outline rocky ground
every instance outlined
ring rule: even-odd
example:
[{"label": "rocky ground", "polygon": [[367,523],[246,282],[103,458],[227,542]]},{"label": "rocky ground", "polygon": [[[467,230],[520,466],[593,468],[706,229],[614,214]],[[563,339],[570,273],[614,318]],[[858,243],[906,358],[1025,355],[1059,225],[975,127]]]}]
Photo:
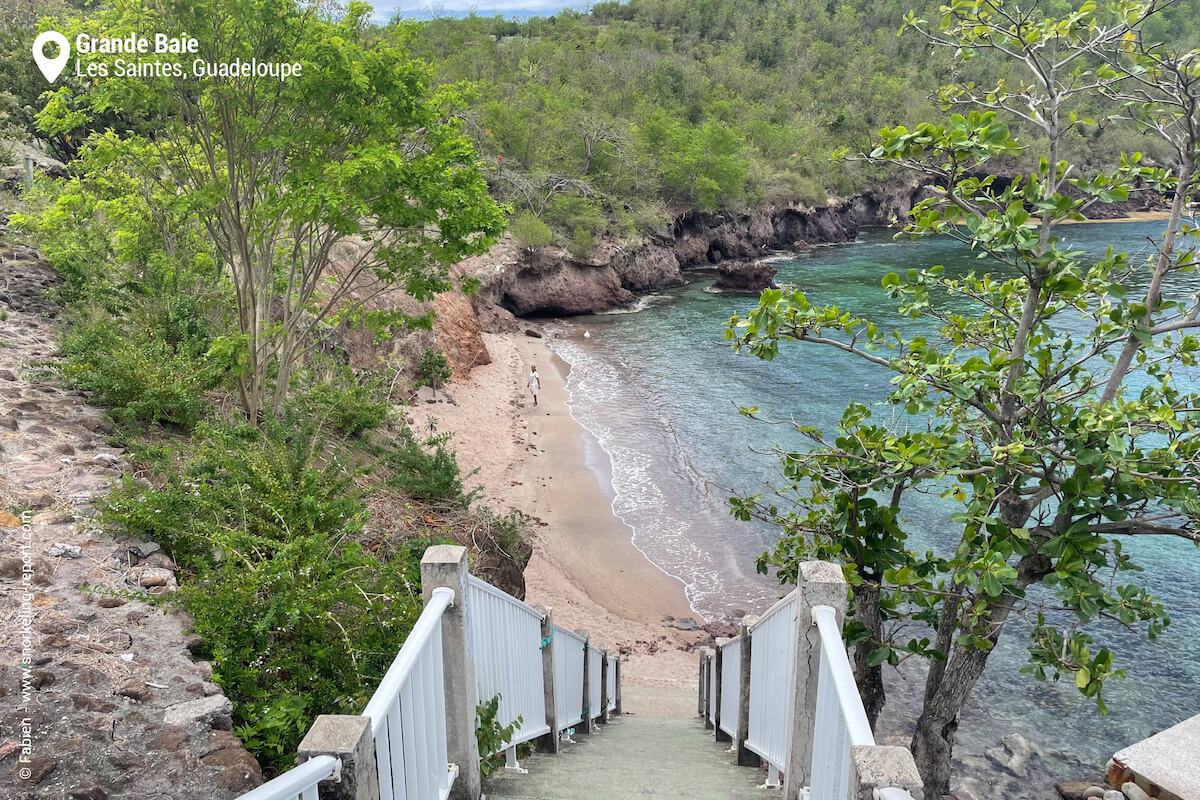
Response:
[{"label": "rocky ground", "polygon": [[88,405],[82,393],[65,389],[54,377],[56,307],[42,296],[58,279],[33,249],[7,244],[0,226],[0,622],[0,797],[73,799],[231,798],[261,783],[260,767],[231,732],[231,704],[211,678],[211,665],[195,656],[203,643],[187,634],[187,617],[154,605],[154,599],[175,589],[174,563],[152,542],[116,542],[96,528],[90,503],[131,467],[105,437],[112,431],[101,410]]}]

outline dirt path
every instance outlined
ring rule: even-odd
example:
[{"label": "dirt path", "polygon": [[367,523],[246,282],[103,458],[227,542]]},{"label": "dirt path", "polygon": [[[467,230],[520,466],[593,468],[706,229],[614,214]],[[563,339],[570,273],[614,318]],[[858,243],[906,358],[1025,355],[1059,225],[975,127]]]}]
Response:
[{"label": "dirt path", "polygon": [[0,321],[0,710],[0,797],[76,799],[232,798],[262,781],[257,764],[230,731],[231,705],[211,679],[211,666],[190,654],[201,642],[184,634],[189,621],[179,613],[168,614],[137,598],[173,591],[175,580],[171,560],[152,543],[118,543],[97,531],[89,504],[130,468],[121,451],[107,444],[110,428],[101,410],[87,404],[82,393],[63,389],[47,367],[57,356],[53,326],[56,309],[42,294],[59,280],[34,250],[5,243],[5,229],[0,225]]}]

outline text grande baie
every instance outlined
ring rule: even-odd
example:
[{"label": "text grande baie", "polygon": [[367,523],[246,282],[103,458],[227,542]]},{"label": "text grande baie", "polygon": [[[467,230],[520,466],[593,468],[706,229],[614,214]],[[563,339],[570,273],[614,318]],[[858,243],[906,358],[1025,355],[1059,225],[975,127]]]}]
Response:
[{"label": "text grande baie", "polygon": [[[239,58],[231,61],[208,61],[202,58],[193,59],[190,64],[165,60],[131,60],[116,58],[110,62],[75,60],[75,75],[82,78],[275,78],[283,80],[300,76],[302,65],[295,62],[261,61],[255,58],[245,61]],[[200,42],[185,34],[176,37],[157,32],[152,38],[133,35],[96,37],[81,33],[75,40],[75,51],[80,54],[115,55],[153,54],[158,55],[191,55],[200,52]]]}]

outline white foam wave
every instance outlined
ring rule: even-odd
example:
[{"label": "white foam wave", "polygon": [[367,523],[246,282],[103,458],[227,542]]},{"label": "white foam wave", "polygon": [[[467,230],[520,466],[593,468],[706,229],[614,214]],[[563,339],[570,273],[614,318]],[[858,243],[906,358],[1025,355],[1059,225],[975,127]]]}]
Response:
[{"label": "white foam wave", "polygon": [[[732,596],[730,581],[741,573],[712,547],[724,522],[717,523],[708,509],[707,482],[688,460],[667,417],[656,412],[659,404],[631,375],[638,374],[618,361],[610,361],[594,353],[595,343],[586,346],[568,335],[549,338],[551,349],[572,366],[567,383],[570,413],[608,455],[613,493],[612,510],[632,530],[632,543],[660,570],[683,581],[691,608],[706,619],[725,615],[734,608],[754,610],[770,604],[775,597],[757,581],[736,580],[736,596]],[[628,425],[630,407],[652,418],[639,418],[637,426]],[[666,484],[679,491],[669,497],[663,488]]]}]

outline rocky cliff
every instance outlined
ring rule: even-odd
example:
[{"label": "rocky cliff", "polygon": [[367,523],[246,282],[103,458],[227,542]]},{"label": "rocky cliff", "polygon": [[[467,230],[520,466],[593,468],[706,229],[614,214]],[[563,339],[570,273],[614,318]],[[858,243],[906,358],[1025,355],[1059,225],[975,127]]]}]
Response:
[{"label": "rocky cliff", "polygon": [[[458,273],[480,278],[483,290],[473,303],[484,330],[501,330],[512,322],[509,316],[554,316],[587,314],[630,305],[639,294],[686,283],[685,271],[724,266],[727,272],[746,272],[744,265],[772,252],[805,249],[811,245],[852,241],[862,227],[894,225],[904,220],[914,204],[932,195],[933,187],[912,176],[899,176],[853,198],[836,200],[822,207],[762,207],[734,214],[692,210],[680,211],[665,231],[636,242],[602,241],[585,261],[558,247],[521,248],[508,236],[487,254],[459,264]],[[1118,218],[1132,211],[1154,210],[1162,204],[1149,192],[1123,203],[1096,207],[1088,213],[1095,218]],[[1012,176],[997,176],[996,189],[1002,189]]]},{"label": "rocky cliff", "polygon": [[[485,255],[458,264],[459,273],[480,278],[483,287],[474,304],[484,330],[500,330],[511,321],[505,313],[518,316],[554,316],[587,314],[630,305],[638,294],[687,283],[686,270],[747,264],[775,251],[802,249],[814,244],[853,241],[862,226],[888,224],[905,216],[914,203],[926,195],[927,190],[914,181],[895,181],[859,196],[820,207],[763,207],[737,213],[721,213],[696,210],[680,211],[666,230],[636,242],[603,241],[584,261],[557,247],[523,248],[507,237]],[[490,307],[498,307],[502,314],[498,320]]]}]

